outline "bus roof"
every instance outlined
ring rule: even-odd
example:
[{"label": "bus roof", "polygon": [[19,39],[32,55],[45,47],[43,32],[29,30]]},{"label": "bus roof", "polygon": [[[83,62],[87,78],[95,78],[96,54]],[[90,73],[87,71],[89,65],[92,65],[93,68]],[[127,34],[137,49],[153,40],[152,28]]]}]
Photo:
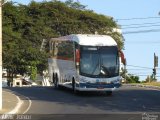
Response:
[{"label": "bus roof", "polygon": [[107,35],[100,35],[84,34],[72,34],[70,35],[64,36],[57,38],[53,38],[50,40],[60,40],[64,41],[62,40],[69,41],[74,41],[81,45],[96,46],[117,46],[117,44],[115,40],[111,37]]}]

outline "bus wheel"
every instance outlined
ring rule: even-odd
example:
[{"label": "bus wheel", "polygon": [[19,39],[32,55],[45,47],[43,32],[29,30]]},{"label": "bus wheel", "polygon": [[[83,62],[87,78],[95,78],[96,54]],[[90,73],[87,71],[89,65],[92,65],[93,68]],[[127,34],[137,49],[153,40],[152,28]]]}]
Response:
[{"label": "bus wheel", "polygon": [[109,96],[113,95],[112,94],[112,91],[106,91],[106,95]]},{"label": "bus wheel", "polygon": [[56,74],[54,78],[54,84],[55,88],[58,88],[58,75]]},{"label": "bus wheel", "polygon": [[55,74],[53,72],[52,80],[54,84],[55,82]]},{"label": "bus wheel", "polygon": [[75,94],[76,92],[75,85],[76,87],[76,85],[74,77],[72,80],[72,90]]}]

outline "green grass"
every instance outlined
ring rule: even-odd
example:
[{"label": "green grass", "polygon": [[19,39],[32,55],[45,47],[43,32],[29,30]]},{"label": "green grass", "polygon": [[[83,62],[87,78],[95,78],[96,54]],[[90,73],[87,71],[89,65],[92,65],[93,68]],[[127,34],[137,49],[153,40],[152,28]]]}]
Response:
[{"label": "green grass", "polygon": [[160,87],[160,82],[153,82],[149,83],[130,83],[132,84],[136,84],[139,85],[137,84],[145,85],[156,86]]},{"label": "green grass", "polygon": [[143,85],[147,85],[156,86],[160,87],[160,82],[152,82],[150,83],[142,83]]}]

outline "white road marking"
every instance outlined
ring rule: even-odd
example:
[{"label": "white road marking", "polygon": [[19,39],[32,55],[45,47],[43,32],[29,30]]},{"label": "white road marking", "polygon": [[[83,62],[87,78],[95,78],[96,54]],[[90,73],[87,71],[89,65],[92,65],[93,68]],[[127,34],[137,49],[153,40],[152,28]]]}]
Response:
[{"label": "white road marking", "polygon": [[[4,114],[5,115],[10,114],[14,114],[18,113],[18,111],[20,108],[23,103],[24,105],[24,101],[20,99],[20,97],[12,92],[13,91],[8,92],[8,91],[3,91],[6,92],[11,93],[9,94],[15,95],[18,100],[18,102],[15,108],[9,112]],[[30,109],[32,102],[29,97],[27,97],[23,95],[20,95],[28,99],[29,103],[29,106],[27,108],[23,113],[24,115],[27,111],[28,113],[29,108]]]},{"label": "white road marking", "polygon": [[[18,102],[15,108],[9,112],[5,114],[16,114],[20,108],[23,103],[23,101],[21,101],[19,97],[13,93],[11,92],[7,92],[13,95],[15,95],[18,100]],[[3,91],[6,92],[8,91]]]},{"label": "white road marking", "polygon": [[23,112],[24,115],[27,111],[28,113],[29,108],[30,109],[32,102],[29,97],[23,96],[27,98],[29,102],[29,106],[28,107],[25,111],[26,112]]}]

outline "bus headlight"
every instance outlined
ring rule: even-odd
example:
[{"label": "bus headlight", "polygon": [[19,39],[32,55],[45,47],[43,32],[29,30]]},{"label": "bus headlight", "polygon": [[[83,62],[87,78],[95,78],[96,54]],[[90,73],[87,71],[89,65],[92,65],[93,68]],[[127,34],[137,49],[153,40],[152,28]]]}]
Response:
[{"label": "bus headlight", "polygon": [[119,84],[120,82],[120,80],[118,79],[112,82],[115,84]]}]

